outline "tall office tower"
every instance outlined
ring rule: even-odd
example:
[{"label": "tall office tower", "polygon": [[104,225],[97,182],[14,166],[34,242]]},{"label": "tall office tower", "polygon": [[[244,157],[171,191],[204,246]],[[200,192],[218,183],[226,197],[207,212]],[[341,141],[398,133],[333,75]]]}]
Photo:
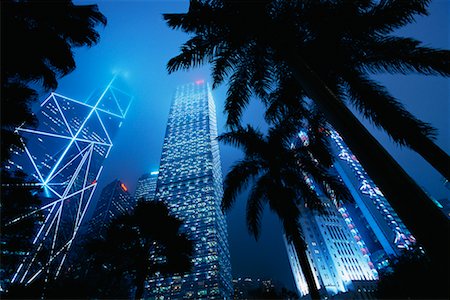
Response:
[{"label": "tall office tower", "polygon": [[[321,197],[325,212],[320,212],[310,209],[305,205],[301,205],[302,214],[300,215],[299,222],[307,248],[307,254],[317,285],[321,294],[327,297],[332,297],[339,293],[349,293],[358,298],[363,298],[375,291],[375,284],[378,274],[367,252],[366,247],[350,217],[343,218],[345,208],[334,199],[328,199],[311,178],[306,177],[308,183],[315,192]],[[299,294],[303,296],[309,293],[305,278],[298,259],[294,246],[285,239],[287,252],[294,278]],[[301,131],[293,140],[290,147],[302,147],[309,145],[309,138],[305,132]]]},{"label": "tall office tower", "polygon": [[89,223],[89,233],[98,236],[104,236],[107,227],[114,218],[132,211],[134,207],[135,202],[124,183],[116,179],[105,187],[102,191],[100,197],[97,202],[93,215]]},{"label": "tall office tower", "polygon": [[354,230],[358,231],[366,245],[366,249],[378,269],[385,267],[388,263],[388,257],[393,255],[396,256],[400,255],[403,250],[411,247],[415,242],[414,238],[398,216],[382,193],[369,177],[357,159],[352,153],[338,133],[334,130],[330,130],[331,143],[331,148],[336,157],[334,167],[337,172],[351,192],[354,202],[346,204],[340,209],[348,224],[352,218]]},{"label": "tall office tower", "polygon": [[150,201],[154,200],[156,192],[156,188],[157,180],[159,172],[158,171],[154,171],[149,173],[148,173],[141,176],[138,180],[134,197],[137,202],[140,198],[144,198],[146,201]]},{"label": "tall office tower", "polygon": [[[315,211],[304,208],[299,221],[300,227],[302,228],[304,239],[308,247],[307,253],[317,285],[322,295],[331,297],[339,293],[347,293],[360,294],[360,298],[364,293],[371,294],[375,289],[375,283],[378,275],[368,255],[361,251],[361,247],[354,239],[352,233],[333,202],[326,198],[322,198],[325,205],[327,214],[321,214]],[[305,278],[301,269],[295,249],[293,245],[289,243],[285,240],[289,260],[298,292],[302,296],[309,293]]]},{"label": "tall office tower", "polygon": [[[76,100],[54,93],[44,100],[36,116],[39,121],[39,128],[33,129],[23,126],[16,129],[23,138],[24,150],[15,149],[7,168],[11,170],[21,169],[31,176],[31,180],[41,187],[43,204],[40,209],[46,217],[33,240],[35,248],[18,267],[17,271],[12,278],[12,282],[29,283],[41,275],[56,277],[60,271],[82,222],[97,185],[97,181],[101,173],[103,161],[108,155],[113,145],[112,139],[125,117],[131,101],[131,96],[121,90],[115,76],[104,90],[95,93],[85,102]],[[19,216],[15,221],[19,221],[28,216]]]},{"label": "tall office tower", "polygon": [[166,202],[173,214],[184,221],[183,229],[194,243],[193,268],[191,272],[183,276],[178,276],[167,278],[153,278],[148,282],[147,295],[151,297],[169,299],[229,299],[233,292],[230,261],[227,237],[227,226],[225,217],[220,208],[223,191],[222,184],[222,177],[218,143],[216,139],[217,133],[215,107],[210,88],[203,80],[177,87],[170,111],[163,146],[157,186],[157,199]]}]

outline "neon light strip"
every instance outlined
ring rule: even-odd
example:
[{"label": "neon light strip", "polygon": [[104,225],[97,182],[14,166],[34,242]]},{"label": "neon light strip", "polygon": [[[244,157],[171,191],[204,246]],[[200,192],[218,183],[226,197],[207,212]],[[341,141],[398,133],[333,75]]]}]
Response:
[{"label": "neon light strip", "polygon": [[25,144],[21,141],[25,150],[37,173],[42,182],[44,182],[43,178],[40,172],[31,155],[28,149]]},{"label": "neon light strip", "polygon": [[116,77],[115,75],[102,94],[93,108],[90,112],[87,117],[83,122],[79,129],[72,140],[71,140],[69,144],[59,159],[47,178],[44,182],[46,185],[48,182],[48,180],[53,174],[55,170],[59,165],[73,143],[75,139],[80,133],[84,127],[87,122],[90,118],[97,107],[100,103],[107,91],[109,89]]},{"label": "neon light strip", "polygon": [[47,132],[39,131],[28,129],[22,128],[18,128],[19,131],[21,131],[39,135],[49,136],[59,138],[70,140],[73,140],[81,142],[91,143],[105,146],[109,146],[110,144],[100,142],[92,140],[82,139],[84,138],[78,138],[60,135],[52,133]]},{"label": "neon light strip", "polygon": [[54,174],[49,180],[50,181],[61,172],[68,166],[76,159],[93,146],[90,145],[92,144],[89,144],[75,156],[65,165],[61,168],[60,167],[59,171]]}]

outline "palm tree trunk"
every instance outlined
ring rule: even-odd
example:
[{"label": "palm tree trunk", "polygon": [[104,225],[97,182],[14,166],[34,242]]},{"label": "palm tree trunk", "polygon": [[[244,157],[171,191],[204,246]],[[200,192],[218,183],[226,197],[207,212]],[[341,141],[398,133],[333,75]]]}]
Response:
[{"label": "palm tree trunk", "polygon": [[429,163],[448,181],[450,181],[450,158],[448,154],[439,147],[431,140],[425,136],[419,136],[420,140],[415,143],[412,143],[412,148],[419,154]]},{"label": "palm tree trunk", "polygon": [[143,298],[144,290],[145,280],[145,276],[143,276],[137,275],[136,282],[136,286],[135,299],[141,299]]},{"label": "palm tree trunk", "polygon": [[292,52],[288,53],[289,49],[285,47],[280,51],[290,66],[294,76],[310,98],[314,100],[328,121],[339,133],[364,167],[367,172],[382,191],[392,206],[415,237],[433,260],[440,260],[443,264],[448,265],[450,249],[448,241],[450,222],[426,194],[400,166],[349,110],[297,54]]},{"label": "palm tree trunk", "polygon": [[304,241],[300,235],[300,231],[294,235],[292,240],[299,262],[301,268],[306,281],[308,287],[309,293],[312,299],[320,299],[320,294],[317,287],[312,270],[312,266],[309,262],[307,255],[307,249]]}]

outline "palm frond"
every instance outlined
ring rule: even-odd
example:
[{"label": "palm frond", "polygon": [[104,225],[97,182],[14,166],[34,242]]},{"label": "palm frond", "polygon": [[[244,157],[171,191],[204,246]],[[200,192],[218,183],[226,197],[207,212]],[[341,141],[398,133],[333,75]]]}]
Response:
[{"label": "palm frond", "polygon": [[367,13],[363,16],[366,19],[370,29],[374,32],[381,33],[388,33],[392,31],[415,21],[415,15],[428,15],[427,7],[431,1],[429,0],[411,0],[407,1],[399,0],[382,0]]},{"label": "palm frond", "polygon": [[423,135],[431,138],[435,138],[435,129],[428,124],[419,120],[406,110],[403,105],[399,102],[386,91],[384,87],[369,79],[365,76],[356,72],[346,72],[344,79],[348,83],[347,88],[349,96],[352,103],[364,116],[379,128],[383,128],[390,137],[397,143],[401,145],[406,145],[410,146],[414,144],[415,136],[419,135]]},{"label": "palm frond", "polygon": [[167,65],[167,69],[169,74],[181,69],[185,69],[186,70],[192,67],[197,67],[201,65],[208,59],[212,58],[214,51],[215,45],[212,44],[210,40],[204,38],[199,36],[195,36],[182,45],[180,54],[170,59]]},{"label": "palm frond", "polygon": [[254,236],[256,240],[259,238],[260,229],[261,225],[261,219],[263,211],[263,206],[266,201],[267,203],[267,191],[272,187],[270,175],[269,177],[268,174],[264,174],[255,183],[247,200],[246,213],[246,220],[248,229],[250,233]]},{"label": "palm frond", "polygon": [[267,148],[267,143],[263,134],[249,125],[246,128],[240,127],[229,132],[221,134],[218,138],[218,141],[237,147],[243,150],[247,157],[252,157],[261,153],[261,150]]},{"label": "palm frond", "polygon": [[234,66],[236,66],[241,58],[235,51],[228,49],[226,45],[223,49],[218,50],[212,61],[212,68],[213,88],[218,87],[231,72]]},{"label": "palm frond", "polygon": [[421,46],[421,42],[411,38],[391,37],[376,38],[374,41],[366,44],[366,50],[361,60],[361,67],[370,72],[382,72],[408,74],[413,72],[426,75],[433,75],[450,76],[450,50],[442,50]]},{"label": "palm frond", "polygon": [[235,127],[239,124],[242,113],[245,108],[248,104],[252,93],[251,88],[250,81],[251,75],[245,63],[240,63],[236,68],[231,76],[230,76],[227,94],[224,111],[227,115],[226,125],[231,128]]},{"label": "palm frond", "polygon": [[240,161],[233,166],[226,176],[224,180],[224,193],[221,205],[222,210],[225,211],[229,210],[233,205],[239,193],[246,187],[250,180],[257,176],[261,170],[259,163],[257,161],[249,159],[245,159]]}]

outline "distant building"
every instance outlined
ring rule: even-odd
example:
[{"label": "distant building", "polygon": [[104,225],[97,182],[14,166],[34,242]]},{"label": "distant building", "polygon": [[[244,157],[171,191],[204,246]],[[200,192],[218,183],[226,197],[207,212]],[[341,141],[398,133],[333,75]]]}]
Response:
[{"label": "distant building", "polygon": [[92,217],[89,223],[88,233],[94,237],[103,236],[107,227],[115,217],[132,211],[135,203],[134,200],[128,191],[128,189],[124,183],[116,179],[105,187],[102,191],[97,203]]},{"label": "distant building", "polygon": [[233,299],[237,300],[244,299],[299,299],[298,295],[294,292],[286,289],[279,281],[275,281],[271,279],[267,279],[253,278],[247,277],[245,278],[234,278],[232,282],[233,282],[234,292]]},{"label": "distant building", "polygon": [[158,177],[156,198],[167,203],[172,213],[177,217],[184,221],[183,230],[194,243],[193,268],[191,272],[183,276],[175,276],[166,278],[155,277],[148,281],[147,297],[159,299],[230,299],[233,292],[230,259],[228,244],[226,219],[220,207],[223,192],[222,185],[222,176],[218,143],[215,107],[209,85],[201,81],[180,86],[176,90],[170,111],[163,147]]},{"label": "distant building", "polygon": [[48,276],[57,276],[62,268],[70,249],[74,245],[96,189],[98,180],[103,168],[103,162],[108,156],[113,145],[112,140],[124,121],[133,97],[126,93],[118,78],[114,77],[104,89],[95,91],[86,101],[80,101],[52,92],[41,104],[36,114],[39,124],[37,128],[28,127],[24,124],[16,129],[23,139],[23,150],[18,148],[12,149],[12,156],[4,168],[11,171],[21,170],[30,176],[29,181],[40,188],[39,196],[43,200],[39,212],[44,214],[44,221],[39,227],[33,242],[35,247],[19,266],[13,277],[11,282],[29,283],[44,274]]},{"label": "distant building", "polygon": [[138,180],[134,197],[137,202],[140,198],[144,198],[146,201],[150,201],[154,200],[156,192],[156,187],[158,176],[159,171],[152,171],[154,172],[147,173],[141,176]]}]

